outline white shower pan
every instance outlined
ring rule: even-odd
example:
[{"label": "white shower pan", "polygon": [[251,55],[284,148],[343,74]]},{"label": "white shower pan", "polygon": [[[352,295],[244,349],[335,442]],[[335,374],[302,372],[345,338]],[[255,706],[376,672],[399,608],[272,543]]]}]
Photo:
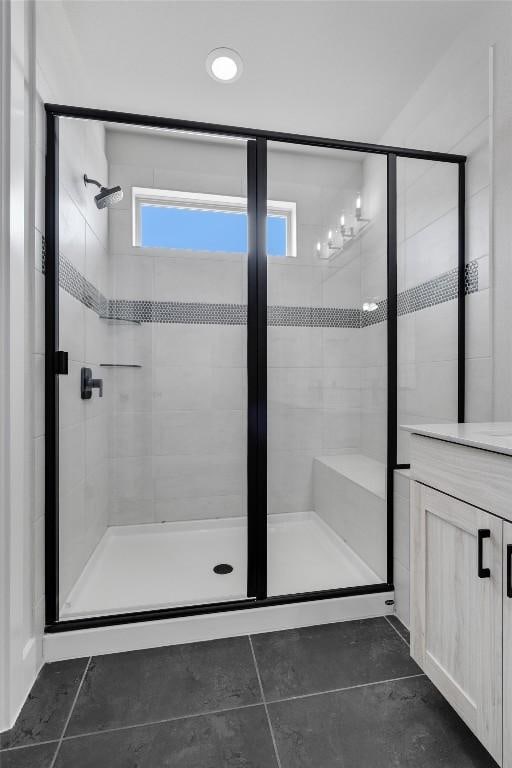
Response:
[{"label": "white shower pan", "polygon": [[[245,518],[224,518],[210,520],[119,526],[108,527],[76,583],[65,600],[61,613],[63,619],[244,599],[246,595],[247,549],[247,527]],[[268,524],[268,593],[273,596],[380,583],[380,579],[336,533],[314,512],[269,515]],[[213,569],[217,564],[228,564],[234,569],[228,574],[216,574]]]}]

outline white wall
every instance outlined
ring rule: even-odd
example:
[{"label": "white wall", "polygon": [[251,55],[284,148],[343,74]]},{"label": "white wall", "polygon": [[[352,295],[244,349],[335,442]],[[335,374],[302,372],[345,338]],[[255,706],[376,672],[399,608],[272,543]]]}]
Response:
[{"label": "white wall", "polygon": [[[2,376],[2,502],[0,506],[2,575],[0,595],[0,730],[12,725],[42,662],[42,635],[44,622],[44,283],[41,273],[42,235],[44,231],[44,101],[72,103],[77,82],[85,83],[82,66],[73,44],[73,37],[60,3],[5,2],[1,3],[2,63],[1,97],[2,187],[2,272],[2,370],[9,373]],[[59,56],[55,57],[55,40],[59,40]]]},{"label": "white wall", "polygon": [[0,109],[1,235],[1,331],[2,335],[1,352],[0,413],[2,425],[0,479],[0,561],[1,565],[0,614],[0,730],[12,724],[37,673],[41,654],[41,634],[34,608],[39,604],[42,576],[42,528],[34,500],[34,448],[32,436],[33,403],[32,398],[33,282],[33,168],[35,61],[33,50],[34,34],[33,5],[4,3],[0,9],[0,46],[1,54]]}]

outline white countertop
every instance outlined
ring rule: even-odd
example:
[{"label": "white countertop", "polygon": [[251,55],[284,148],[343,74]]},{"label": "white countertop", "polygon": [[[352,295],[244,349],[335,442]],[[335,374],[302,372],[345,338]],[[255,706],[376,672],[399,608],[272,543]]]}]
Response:
[{"label": "white countertop", "polygon": [[512,455],[512,422],[493,422],[489,423],[469,423],[459,424],[455,423],[410,425],[404,425],[400,428],[412,433],[495,452],[503,454]]}]

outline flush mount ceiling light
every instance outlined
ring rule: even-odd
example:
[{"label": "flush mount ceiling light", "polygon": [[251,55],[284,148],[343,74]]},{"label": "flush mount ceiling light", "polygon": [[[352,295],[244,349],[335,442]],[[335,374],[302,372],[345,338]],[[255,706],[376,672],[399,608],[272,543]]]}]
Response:
[{"label": "flush mount ceiling light", "polygon": [[216,81],[224,83],[231,83],[236,81],[241,76],[243,68],[243,63],[241,58],[237,52],[232,49],[226,48],[216,48],[209,53],[206,62],[206,69],[210,76]]}]

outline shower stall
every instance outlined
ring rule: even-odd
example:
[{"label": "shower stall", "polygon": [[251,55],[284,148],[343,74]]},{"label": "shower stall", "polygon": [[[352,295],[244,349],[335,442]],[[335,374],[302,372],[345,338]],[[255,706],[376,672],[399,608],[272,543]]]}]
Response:
[{"label": "shower stall", "polygon": [[[399,423],[464,419],[464,296],[471,288],[472,272],[464,257],[464,156],[47,104],[46,230],[44,260],[46,316],[46,627],[48,632],[393,591],[393,479],[395,470],[407,467],[409,447],[397,438]],[[439,357],[430,350],[431,310],[444,311],[445,346],[451,349],[440,409],[424,393],[436,384],[426,363]],[[451,222],[431,232],[440,187]],[[423,347],[413,344],[420,327]]]}]

